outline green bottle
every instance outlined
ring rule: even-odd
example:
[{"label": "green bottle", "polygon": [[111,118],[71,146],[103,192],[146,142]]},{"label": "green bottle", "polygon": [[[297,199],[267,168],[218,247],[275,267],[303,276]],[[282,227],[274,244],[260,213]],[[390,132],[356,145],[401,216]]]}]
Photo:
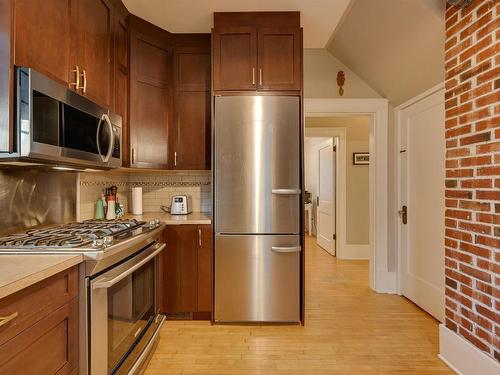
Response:
[{"label": "green bottle", "polygon": [[95,211],[95,219],[100,220],[104,219],[105,215],[104,214],[104,206],[103,201],[102,199],[98,199],[96,202]]}]

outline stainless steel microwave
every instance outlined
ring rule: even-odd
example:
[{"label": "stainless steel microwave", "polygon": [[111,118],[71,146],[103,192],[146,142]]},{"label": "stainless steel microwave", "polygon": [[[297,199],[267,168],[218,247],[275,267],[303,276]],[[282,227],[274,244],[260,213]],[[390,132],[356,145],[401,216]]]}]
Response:
[{"label": "stainless steel microwave", "polygon": [[122,122],[121,117],[100,106],[49,78],[30,68],[16,67],[15,82],[15,119],[14,124],[15,132],[14,153],[0,153],[1,161],[16,161],[79,167],[104,169],[117,168],[121,166],[122,138]]}]

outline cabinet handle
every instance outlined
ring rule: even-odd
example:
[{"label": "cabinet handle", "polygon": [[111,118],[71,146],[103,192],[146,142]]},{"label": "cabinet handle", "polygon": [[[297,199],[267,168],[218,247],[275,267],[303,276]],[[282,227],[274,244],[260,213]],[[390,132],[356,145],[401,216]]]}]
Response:
[{"label": "cabinet handle", "polygon": [[131,164],[135,164],[136,155],[136,151],[135,148],[132,148],[131,151]]},{"label": "cabinet handle", "polygon": [[73,86],[75,87],[75,90],[79,90],[80,88],[80,70],[79,66],[77,66],[70,72],[75,73],[76,77],[76,82],[74,83],[70,83],[70,87]]},{"label": "cabinet handle", "polygon": [[252,85],[255,85],[255,67],[253,67],[252,70]]},{"label": "cabinet handle", "polygon": [[177,166],[177,152],[174,152],[174,166]]},{"label": "cabinet handle", "polygon": [[0,326],[2,326],[13,320],[18,316],[18,312],[15,312],[8,316],[6,316],[0,317]]},{"label": "cabinet handle", "polygon": [[83,92],[85,95],[87,88],[87,76],[86,71],[87,70],[83,69]]},{"label": "cabinet handle", "polygon": [[262,86],[262,70],[260,67],[259,72],[259,85]]},{"label": "cabinet handle", "polygon": [[203,246],[202,245],[202,232],[201,228],[198,228],[198,239],[199,247]]}]

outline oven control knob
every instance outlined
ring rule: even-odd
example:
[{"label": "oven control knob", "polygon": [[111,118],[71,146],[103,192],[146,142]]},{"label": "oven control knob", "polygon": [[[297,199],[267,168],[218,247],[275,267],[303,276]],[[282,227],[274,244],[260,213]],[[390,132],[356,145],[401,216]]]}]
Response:
[{"label": "oven control knob", "polygon": [[149,227],[153,228],[157,226],[156,220],[154,219],[152,220],[150,220],[149,223]]},{"label": "oven control knob", "polygon": [[113,237],[111,236],[105,236],[103,239],[104,246],[105,245],[109,245],[113,243]]},{"label": "oven control knob", "polygon": [[160,219],[159,218],[155,218],[154,221],[155,221],[155,225],[158,226],[160,223]]},{"label": "oven control knob", "polygon": [[92,245],[92,247],[97,248],[99,248],[103,246],[104,244],[104,240],[100,238],[98,239],[93,240]]}]

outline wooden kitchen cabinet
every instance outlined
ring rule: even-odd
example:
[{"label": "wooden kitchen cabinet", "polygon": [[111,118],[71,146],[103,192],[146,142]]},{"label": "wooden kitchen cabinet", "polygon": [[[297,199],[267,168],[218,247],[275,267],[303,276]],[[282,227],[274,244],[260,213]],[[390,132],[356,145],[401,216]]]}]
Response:
[{"label": "wooden kitchen cabinet", "polygon": [[14,0],[14,30],[15,42],[14,64],[18,66],[30,67],[65,85],[75,76],[71,72],[70,57],[72,0]]},{"label": "wooden kitchen cabinet", "polygon": [[167,246],[164,256],[164,291],[162,313],[190,313],[194,314],[211,312],[212,298],[212,252],[211,225],[186,225],[170,225],[165,229],[164,236]]},{"label": "wooden kitchen cabinet", "polygon": [[111,76],[112,9],[110,3],[106,0],[78,0],[72,2],[72,19],[73,27],[72,50],[74,64],[73,65],[81,70],[81,82],[82,88],[79,92],[91,100],[105,107],[110,108],[111,104]]},{"label": "wooden kitchen cabinet", "polygon": [[209,39],[205,37],[207,44],[203,47],[184,47],[176,48],[174,55],[175,94],[174,109],[174,121],[171,127],[171,160],[173,160],[173,169],[180,170],[201,170],[210,169],[211,151],[211,127],[210,82],[210,50]]},{"label": "wooden kitchen cabinet", "polygon": [[301,33],[299,28],[260,28],[258,31],[258,61],[259,75],[258,86],[260,90],[301,90],[301,60],[302,52]]},{"label": "wooden kitchen cabinet", "polygon": [[116,12],[114,17],[113,44],[114,69],[113,92],[113,98],[114,100],[113,111],[122,117],[122,160],[123,166],[130,167],[130,152],[128,118],[129,94],[128,95],[129,81],[129,65],[128,61],[129,57],[128,44],[128,25],[126,19]]},{"label": "wooden kitchen cabinet", "polygon": [[218,91],[227,90],[255,90],[257,87],[257,29],[254,27],[227,27],[227,28],[215,28],[212,33],[213,41],[212,40],[214,90]]},{"label": "wooden kitchen cabinet", "polygon": [[69,374],[77,371],[78,361],[78,274],[76,266],[51,277],[5,298],[0,301],[0,316],[7,316],[18,313],[13,319],[0,327],[0,374]]},{"label": "wooden kitchen cabinet", "polygon": [[213,58],[213,90],[218,91],[300,91],[302,84],[302,31],[300,27],[299,14],[292,12],[259,12],[225,13],[215,13],[214,20],[214,28],[212,32],[213,44],[212,48]]},{"label": "wooden kitchen cabinet", "polygon": [[168,128],[171,120],[172,96],[172,49],[168,43],[168,32],[158,30],[165,33],[165,38],[154,37],[131,26],[130,75],[130,116],[129,121],[130,143],[130,167],[166,169],[169,167],[169,156],[168,151],[169,135]]}]

